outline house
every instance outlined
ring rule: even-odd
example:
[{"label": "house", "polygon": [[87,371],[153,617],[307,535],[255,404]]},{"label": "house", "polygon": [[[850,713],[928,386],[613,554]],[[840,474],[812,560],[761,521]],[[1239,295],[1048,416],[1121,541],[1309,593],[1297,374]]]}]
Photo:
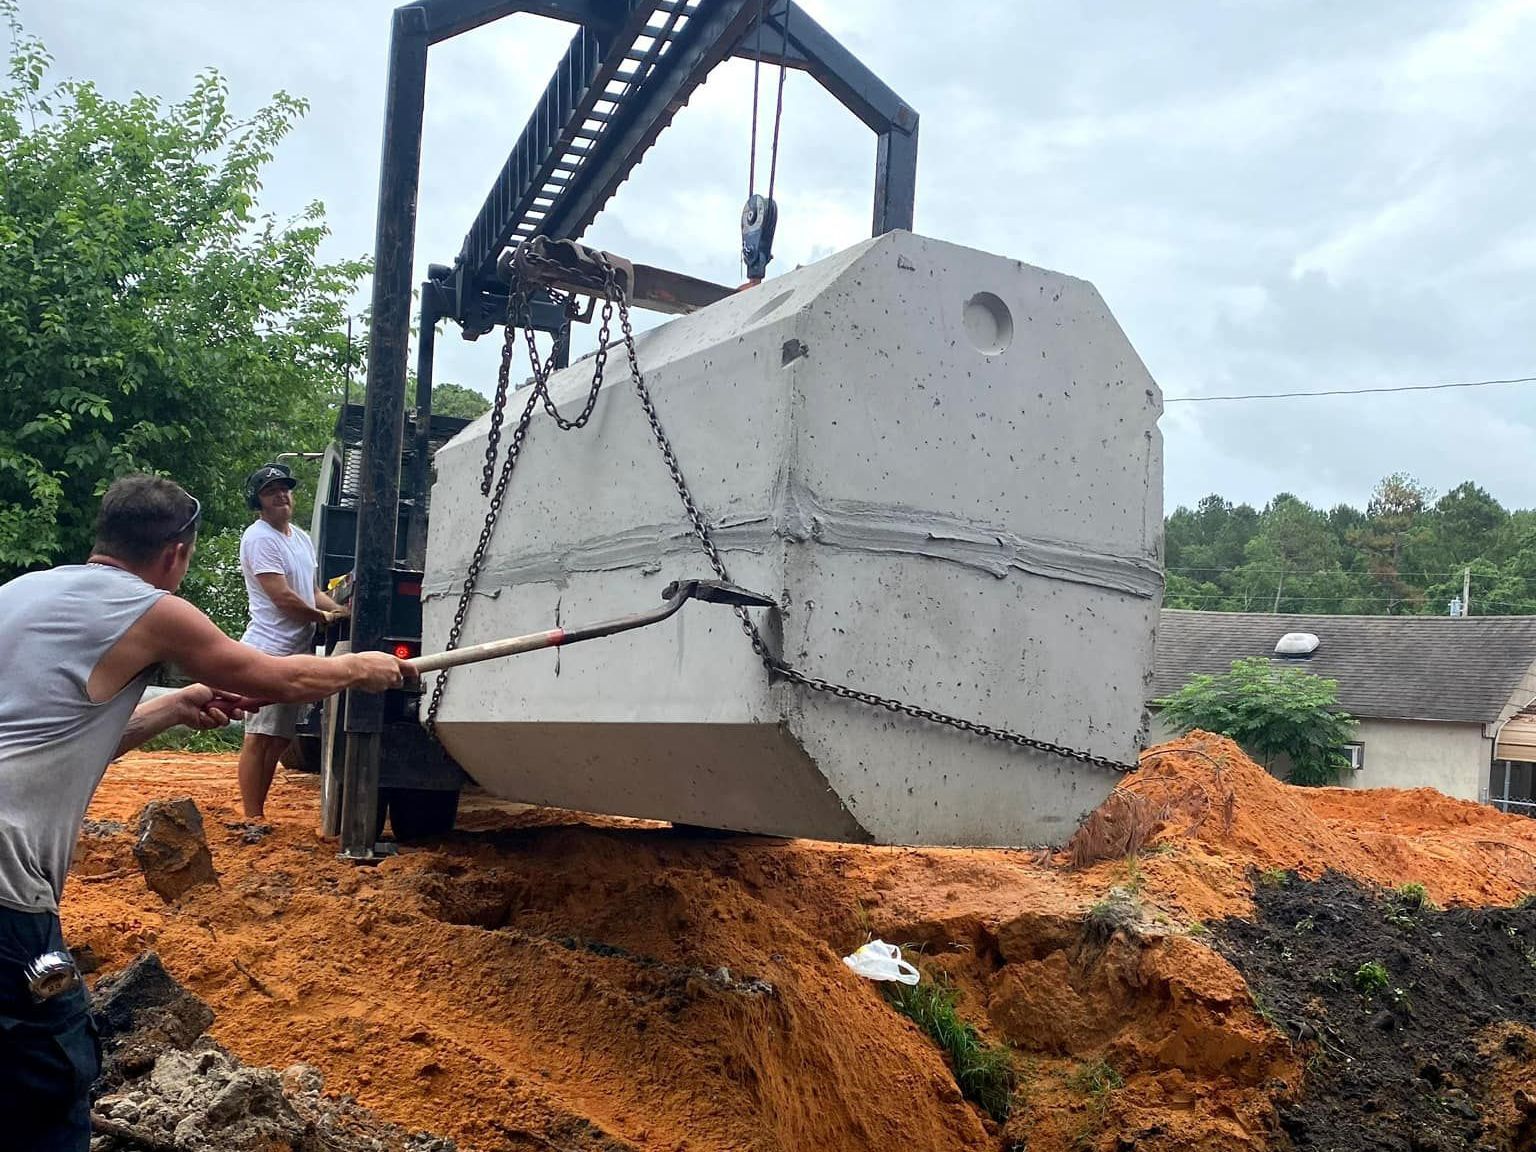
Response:
[{"label": "house", "polygon": [[[1152,693],[1153,702],[1175,692],[1197,674],[1221,675],[1238,659],[1260,656],[1337,681],[1340,706],[1358,720],[1356,743],[1348,748],[1353,768],[1339,782],[1351,787],[1433,787],[1455,797],[1493,802],[1508,810],[1536,815],[1533,768],[1536,763],[1536,617],[1320,616],[1249,614],[1164,610],[1160,618]],[[1153,733],[1161,738],[1172,734],[1155,724]]]}]

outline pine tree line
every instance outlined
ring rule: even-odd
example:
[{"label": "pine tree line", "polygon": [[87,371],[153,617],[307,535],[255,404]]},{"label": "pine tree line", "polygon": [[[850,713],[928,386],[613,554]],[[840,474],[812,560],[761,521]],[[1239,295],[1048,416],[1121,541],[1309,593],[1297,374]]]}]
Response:
[{"label": "pine tree line", "polygon": [[1165,519],[1166,607],[1221,611],[1383,615],[1451,613],[1470,573],[1470,613],[1476,615],[1536,614],[1536,510],[1507,510],[1483,488],[1467,480],[1440,497],[1408,475],[1399,472],[1381,480],[1364,510],[1343,503],[1330,509],[1317,508],[1287,492],[1276,496],[1262,510],[1209,495],[1192,508],[1180,507]]}]

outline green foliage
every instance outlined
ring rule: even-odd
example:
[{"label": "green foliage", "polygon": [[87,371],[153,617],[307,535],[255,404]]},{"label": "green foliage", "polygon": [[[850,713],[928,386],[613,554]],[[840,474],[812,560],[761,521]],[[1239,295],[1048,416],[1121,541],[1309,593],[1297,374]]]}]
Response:
[{"label": "green foliage", "polygon": [[1199,729],[1229,736],[1267,766],[1281,755],[1291,763],[1291,782],[1306,785],[1332,784],[1348,762],[1340,748],[1353,737],[1354,721],[1337,707],[1337,683],[1295,668],[1275,665],[1265,658],[1256,657],[1235,661],[1227,674],[1217,677],[1200,675],[1159,704],[1163,721],[1182,732]]},{"label": "green foliage", "polygon": [[218,729],[198,730],[178,726],[170,729],[142,745],[143,749],[151,751],[179,751],[197,753],[227,753],[239,750],[243,738],[241,729],[228,727]]},{"label": "green foliage", "polygon": [[1472,614],[1536,614],[1536,511],[1510,511],[1470,480],[1456,486],[1439,499],[1411,477],[1400,473],[1383,478],[1362,510],[1345,504],[1326,511],[1282,493],[1261,510],[1209,495],[1194,508],[1176,508],[1164,524],[1167,571],[1165,602],[1169,607],[1206,610],[1321,614],[1447,614],[1450,601],[1463,595],[1463,571],[1470,570]]},{"label": "green foliage", "polygon": [[1390,974],[1383,964],[1378,961],[1370,961],[1360,965],[1353,974],[1352,980],[1355,988],[1368,996],[1383,990],[1390,986]]},{"label": "green foliage", "polygon": [[170,475],[204,501],[206,532],[243,525],[246,517],[239,485],[246,471],[280,451],[317,448],[328,435],[348,350],[345,334],[346,305],[368,265],[359,259],[324,265],[316,256],[326,231],[322,206],[313,203],[294,220],[279,221],[256,206],[262,170],[307,106],[282,92],[247,119],[231,113],[225,81],[212,71],[199,76],[188,96],[172,104],[139,94],[123,103],[106,98],[90,82],[70,80],[45,88],[49,55],[19,24],[14,0],[0,0],[11,33],[8,79],[0,97],[0,429],[0,580],[32,567],[85,557],[99,495],[116,475],[138,470]]},{"label": "green foliage", "polygon": [[230,528],[200,535],[191,566],[181,588],[181,594],[198,606],[228,635],[236,639],[242,635],[248,621],[248,602],[239,562],[240,528]]},{"label": "green foliage", "polygon": [[1419,882],[1409,882],[1401,885],[1393,890],[1391,902],[1397,907],[1410,912],[1425,910],[1432,911],[1438,907],[1429,896],[1425,885]]},{"label": "green foliage", "polygon": [[450,383],[438,383],[432,387],[432,410],[434,415],[474,419],[490,410],[491,401],[473,389]]},{"label": "green foliage", "polygon": [[1124,1086],[1124,1079],[1105,1059],[1100,1058],[1080,1066],[1068,1077],[1068,1086],[1087,1097],[1090,1105],[1088,1116],[1072,1142],[1072,1148],[1087,1150],[1097,1146],[1096,1136],[1103,1126],[1111,1094]]},{"label": "green foliage", "polygon": [[1290,873],[1283,869],[1277,868],[1270,868],[1260,872],[1258,876],[1258,882],[1261,887],[1270,888],[1279,888],[1284,887],[1289,883]]},{"label": "green foliage", "polygon": [[885,984],[887,998],[896,1010],[911,1019],[947,1054],[962,1094],[974,1102],[999,1123],[1005,1123],[1010,1113],[1017,1080],[1012,1053],[1004,1046],[987,1044],[973,1026],[963,1021],[957,1011],[955,992],[946,980],[926,978],[917,985]]}]

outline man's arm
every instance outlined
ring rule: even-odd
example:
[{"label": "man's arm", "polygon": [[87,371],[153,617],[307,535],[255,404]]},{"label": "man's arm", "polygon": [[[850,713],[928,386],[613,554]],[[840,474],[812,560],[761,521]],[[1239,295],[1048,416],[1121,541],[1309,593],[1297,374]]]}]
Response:
[{"label": "man's arm", "polygon": [[[312,607],[290,586],[282,573],[257,573],[255,579],[280,613],[290,619],[323,626],[329,622],[326,609],[318,607],[322,594],[316,594],[317,606]],[[334,606],[327,596],[326,601]]]},{"label": "man's arm", "polygon": [[233,720],[242,720],[251,708],[251,702],[218,693],[204,685],[196,684],[140,704],[133,714],[116,750],[115,758],[147,742],[170,728],[180,725],[200,730],[223,727]]},{"label": "man's arm", "polygon": [[328,595],[324,590],[317,588],[315,592],[315,601],[316,607],[321,609],[326,613],[333,616],[345,616],[349,614],[349,608],[340,604]]},{"label": "man's arm", "polygon": [[349,687],[377,693],[401,685],[404,672],[401,662],[386,653],[370,652],[328,657],[301,655],[276,657],[230,639],[193,605],[176,596],[165,596],[149,609],[117,645],[118,649],[131,642],[135,650],[121,653],[125,668],[141,669],[155,663],[175,663],[195,679],[224,692],[268,702],[306,702],[322,699]]}]

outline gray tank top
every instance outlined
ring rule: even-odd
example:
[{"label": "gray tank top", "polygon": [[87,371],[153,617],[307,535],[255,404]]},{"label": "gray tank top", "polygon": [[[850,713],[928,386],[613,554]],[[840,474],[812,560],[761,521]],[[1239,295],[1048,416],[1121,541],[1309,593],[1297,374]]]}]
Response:
[{"label": "gray tank top", "polygon": [[148,669],[109,701],[92,703],[86,687],[97,662],[165,592],[124,570],[102,565],[79,565],[24,575],[0,587],[0,638],[9,664],[0,687],[0,905],[27,912],[56,911],[85,812],[151,676]]}]

